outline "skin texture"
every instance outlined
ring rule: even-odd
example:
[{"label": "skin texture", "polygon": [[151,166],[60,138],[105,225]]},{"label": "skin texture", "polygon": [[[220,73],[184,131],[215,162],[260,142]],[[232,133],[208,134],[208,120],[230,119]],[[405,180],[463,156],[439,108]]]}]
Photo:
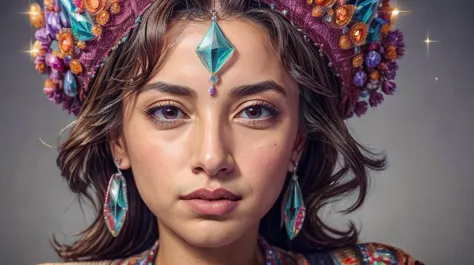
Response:
[{"label": "skin texture", "polygon": [[[305,138],[298,130],[298,93],[296,84],[286,73],[265,32],[257,26],[249,22],[234,18],[218,21],[224,33],[236,49],[233,57],[218,74],[219,80],[216,96],[212,97],[208,94],[210,74],[194,51],[210,25],[210,21],[177,23],[172,26],[167,34],[168,49],[161,68],[148,84],[146,90],[125,100],[124,124],[121,134],[112,144],[114,157],[122,160],[120,168],[124,170],[131,168],[141,197],[158,219],[160,238],[160,247],[156,264],[263,264],[264,258],[257,246],[258,226],[260,220],[272,206],[280,193],[287,173],[292,171],[301,154]],[[242,197],[234,210],[222,216],[202,216],[194,212],[179,197],[201,188],[216,189],[222,187]],[[277,89],[265,89],[259,93],[242,96],[232,95],[236,87],[252,85],[270,80],[283,88],[279,93]],[[181,86],[191,90],[191,95],[178,95],[166,92],[156,86],[157,82]],[[272,114],[272,107],[278,109],[278,114]],[[273,85],[264,85],[263,88],[269,88]]]}]

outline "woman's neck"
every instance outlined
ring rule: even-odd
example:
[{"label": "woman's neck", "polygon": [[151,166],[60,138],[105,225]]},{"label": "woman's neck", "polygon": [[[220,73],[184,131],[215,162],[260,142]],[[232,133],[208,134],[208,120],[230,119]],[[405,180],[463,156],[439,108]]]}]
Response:
[{"label": "woman's neck", "polygon": [[172,265],[176,264],[185,265],[240,265],[244,264],[253,265],[260,265],[265,264],[265,256],[258,243],[258,229],[245,234],[236,241],[227,246],[215,248],[207,247],[197,247],[190,244],[174,233],[160,226],[160,239],[158,253],[154,265]]}]

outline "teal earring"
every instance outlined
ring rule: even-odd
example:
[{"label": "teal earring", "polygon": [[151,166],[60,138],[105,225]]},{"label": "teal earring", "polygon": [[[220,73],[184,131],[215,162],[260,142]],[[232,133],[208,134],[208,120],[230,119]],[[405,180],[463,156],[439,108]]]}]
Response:
[{"label": "teal earring", "polygon": [[211,74],[210,79],[211,85],[209,89],[209,94],[213,97],[216,93],[216,84],[219,80],[216,74],[226,63],[231,57],[235,49],[228,39],[226,38],[221,29],[217,23],[217,19],[216,10],[211,11],[212,15],[212,21],[210,26],[208,30],[200,43],[196,49],[196,53],[201,60],[204,65],[209,71]]},{"label": "teal earring", "polygon": [[281,211],[282,217],[282,226],[284,222],[288,236],[292,240],[296,237],[301,230],[305,218],[306,210],[304,203],[303,198],[300,187],[298,181],[298,177],[296,174],[298,165],[297,162],[293,171],[292,176],[282,201],[282,207]]},{"label": "teal earring", "polygon": [[105,199],[104,208],[104,214],[105,222],[109,231],[114,237],[118,236],[122,228],[127,215],[128,210],[127,189],[126,185],[126,181],[122,173],[119,168],[121,160],[116,160],[115,163],[118,172],[112,175],[109,181]]}]

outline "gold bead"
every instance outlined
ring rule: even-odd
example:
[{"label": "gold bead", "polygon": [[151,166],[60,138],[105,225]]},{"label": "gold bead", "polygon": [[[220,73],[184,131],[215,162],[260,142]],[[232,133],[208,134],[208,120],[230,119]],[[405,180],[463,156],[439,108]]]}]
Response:
[{"label": "gold bead", "polygon": [[69,55],[70,55],[73,53],[74,47],[74,42],[72,32],[68,30],[62,30],[58,35],[58,45],[62,53]]},{"label": "gold bead", "polygon": [[108,11],[104,10],[103,10],[99,12],[96,17],[96,20],[98,24],[103,26],[104,25],[108,22],[110,17],[110,13]]},{"label": "gold bead", "polygon": [[41,47],[42,49],[41,41],[40,43],[37,39],[34,44],[31,47],[30,52],[32,59],[34,59],[42,53]]},{"label": "gold bead", "polygon": [[118,14],[120,12],[121,8],[118,2],[113,2],[110,9],[113,14]]},{"label": "gold bead", "polygon": [[315,17],[322,17],[325,13],[325,12],[324,8],[323,8],[319,6],[314,6],[312,10],[312,16]]},{"label": "gold bead", "polygon": [[369,74],[369,78],[374,81],[380,80],[380,72],[377,70],[375,70]]},{"label": "gold bead", "polygon": [[29,16],[31,25],[38,29],[41,28],[45,27],[45,18],[42,12],[42,10],[39,4],[37,3],[33,3],[30,5]]},{"label": "gold bead", "polygon": [[94,15],[101,11],[105,8],[106,4],[106,1],[104,0],[84,0],[85,10],[89,13]]},{"label": "gold bead", "polygon": [[48,78],[47,80],[46,78],[45,85],[43,85],[47,88],[55,88],[56,86],[56,85],[52,79]]},{"label": "gold bead", "polygon": [[349,37],[345,35],[344,35],[340,37],[339,42],[339,47],[344,50],[350,49],[351,47],[351,42]]},{"label": "gold bead", "polygon": [[81,63],[76,59],[72,59],[69,64],[71,72],[76,75],[81,73],[83,70]]},{"label": "gold bead", "polygon": [[314,4],[313,3],[313,0],[307,0],[307,4],[310,5]]},{"label": "gold bead", "polygon": [[93,35],[97,37],[101,35],[102,33],[102,27],[99,25],[95,25],[91,28],[93,29],[91,30]]},{"label": "gold bead", "polygon": [[86,47],[86,43],[83,41],[78,41],[77,46],[78,48],[82,50],[83,49]]},{"label": "gold bead", "polygon": [[363,54],[360,54],[356,55],[353,59],[352,63],[354,68],[357,68],[362,66],[364,59],[364,58]]}]

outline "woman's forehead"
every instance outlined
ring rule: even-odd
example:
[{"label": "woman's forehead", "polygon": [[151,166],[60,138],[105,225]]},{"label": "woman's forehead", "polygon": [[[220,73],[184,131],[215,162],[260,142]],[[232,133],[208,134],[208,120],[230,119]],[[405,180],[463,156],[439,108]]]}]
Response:
[{"label": "woman's forehead", "polygon": [[[232,57],[217,74],[217,75],[222,82],[243,80],[249,82],[258,82],[268,80],[273,80],[279,83],[283,83],[285,78],[286,72],[281,63],[278,55],[272,45],[267,32],[259,26],[245,20],[234,18],[229,18],[224,20],[219,20],[218,23],[222,30],[225,36],[235,48],[234,53]],[[207,82],[211,74],[203,64],[196,53],[196,49],[206,33],[210,25],[211,21],[204,21],[200,22],[192,21],[180,21],[169,28],[169,31],[166,37],[167,47],[157,78],[177,78],[181,80],[188,79],[196,81],[204,79]],[[284,86],[288,84],[280,84]]]}]

